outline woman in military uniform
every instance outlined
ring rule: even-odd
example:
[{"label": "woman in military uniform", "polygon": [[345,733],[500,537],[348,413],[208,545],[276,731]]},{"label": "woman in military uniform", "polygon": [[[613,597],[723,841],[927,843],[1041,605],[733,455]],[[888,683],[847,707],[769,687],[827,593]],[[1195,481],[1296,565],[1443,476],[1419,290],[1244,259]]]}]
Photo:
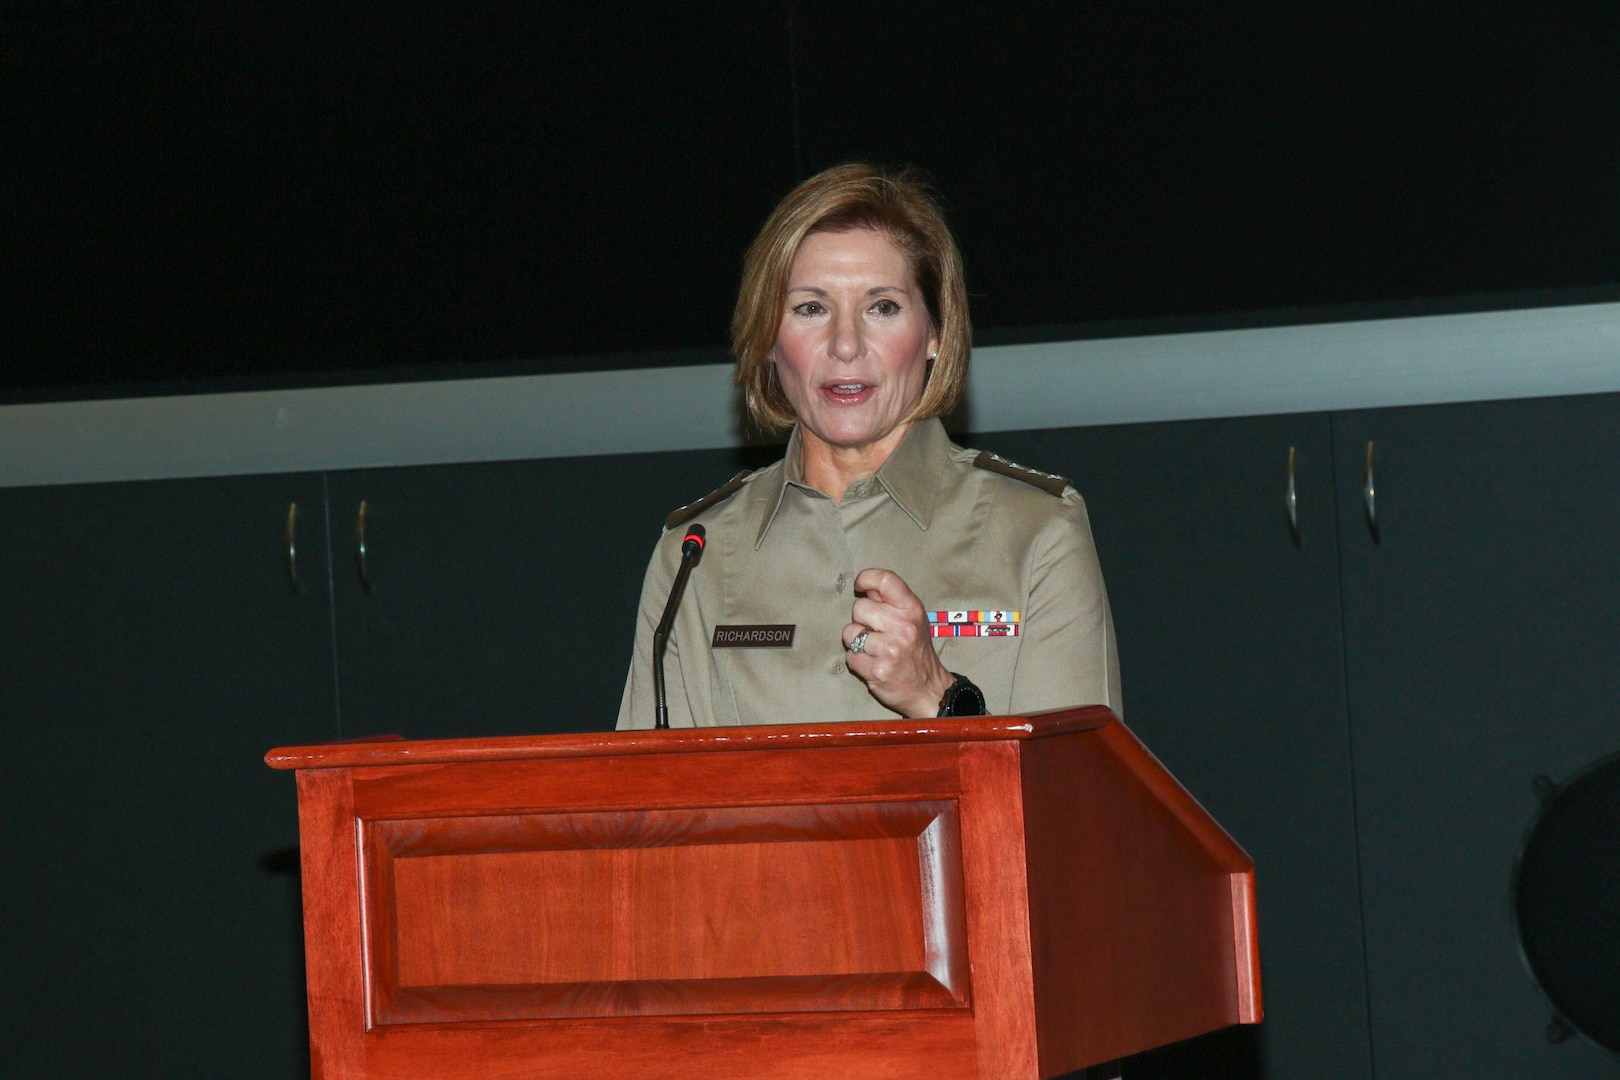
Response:
[{"label": "woman in military uniform", "polygon": [[754,724],[1027,712],[1096,702],[1120,711],[1120,686],[1112,622],[1083,501],[1067,481],[951,444],[939,419],[959,401],[968,368],[971,334],[960,254],[938,208],[912,176],[845,164],[804,181],[775,209],[749,250],[731,330],[737,373],[751,417],[765,428],[792,429],[784,458],[670,514],[646,575],[634,654],[617,724],[621,729],[654,725],[653,634],[678,569],[686,526],[703,523],[708,540],[669,634],[665,671],[672,726]]}]

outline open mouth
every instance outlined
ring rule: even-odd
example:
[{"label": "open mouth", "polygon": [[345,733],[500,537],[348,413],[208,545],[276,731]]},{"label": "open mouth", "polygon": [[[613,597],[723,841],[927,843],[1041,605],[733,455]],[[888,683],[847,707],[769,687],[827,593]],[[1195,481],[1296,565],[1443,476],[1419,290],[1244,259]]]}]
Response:
[{"label": "open mouth", "polygon": [[823,391],[830,399],[841,404],[851,404],[860,402],[870,395],[874,388],[869,384],[862,382],[841,382],[824,384]]}]

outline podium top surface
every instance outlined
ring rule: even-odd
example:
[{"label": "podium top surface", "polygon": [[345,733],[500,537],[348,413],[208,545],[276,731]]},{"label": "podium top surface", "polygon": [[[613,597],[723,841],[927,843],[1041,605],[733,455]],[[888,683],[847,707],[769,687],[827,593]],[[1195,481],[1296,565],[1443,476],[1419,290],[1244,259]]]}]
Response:
[{"label": "podium top surface", "polygon": [[367,767],[552,758],[567,758],[776,749],[1027,740],[1101,728],[1115,718],[1109,709],[1100,704],[1023,716],[860,721],[822,724],[798,724],[621,731],[567,734],[424,740],[385,738],[276,748],[264,758],[270,767],[282,770]]}]

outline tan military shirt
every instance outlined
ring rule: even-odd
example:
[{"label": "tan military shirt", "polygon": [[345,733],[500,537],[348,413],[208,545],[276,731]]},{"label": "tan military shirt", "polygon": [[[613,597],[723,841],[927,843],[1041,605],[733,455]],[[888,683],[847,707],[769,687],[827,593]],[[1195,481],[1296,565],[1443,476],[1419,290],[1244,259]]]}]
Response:
[{"label": "tan military shirt", "polygon": [[[841,631],[851,620],[853,578],[868,566],[892,570],[934,611],[1017,617],[1017,636],[957,636],[932,639],[945,666],[981,687],[991,714],[1014,714],[1097,702],[1121,711],[1119,671],[1111,617],[1083,500],[1061,481],[953,445],[937,419],[916,423],[877,474],[851,485],[839,502],[803,484],[798,430],[792,434],[784,460],[748,476],[735,491],[690,517],[707,528],[707,545],[691,576],[669,639],[665,669],[671,726],[707,726],[895,718],[845,667]],[[652,728],[655,718],[651,640],[677,570],[686,520],[663,535],[646,574],[632,662],[617,722],[620,728]]]}]

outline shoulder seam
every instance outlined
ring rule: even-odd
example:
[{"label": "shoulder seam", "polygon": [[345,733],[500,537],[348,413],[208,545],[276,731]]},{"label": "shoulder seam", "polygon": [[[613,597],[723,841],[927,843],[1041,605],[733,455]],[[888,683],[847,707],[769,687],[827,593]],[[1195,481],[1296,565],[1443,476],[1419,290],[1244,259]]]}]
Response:
[{"label": "shoulder seam", "polygon": [[676,528],[690,521],[707,509],[723,501],[740,489],[752,474],[748,469],[739,472],[723,485],[701,498],[678,508],[670,513],[664,521],[664,529],[668,530]]}]

